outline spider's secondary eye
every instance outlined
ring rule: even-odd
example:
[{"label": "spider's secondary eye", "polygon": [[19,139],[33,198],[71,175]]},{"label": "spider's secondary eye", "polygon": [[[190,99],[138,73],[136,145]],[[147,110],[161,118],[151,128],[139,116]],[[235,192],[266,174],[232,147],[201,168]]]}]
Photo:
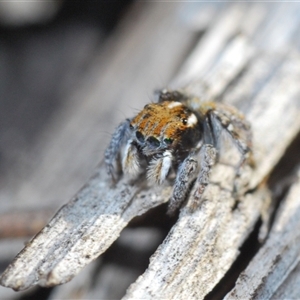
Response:
[{"label": "spider's secondary eye", "polygon": [[187,125],[188,121],[185,117],[183,120],[182,118],[182,121],[183,125]]},{"label": "spider's secondary eye", "polygon": [[147,141],[152,147],[159,147],[160,143],[159,140],[156,139],[156,138],[152,136],[148,138]]},{"label": "spider's secondary eye", "polygon": [[142,143],[144,142],[144,137],[142,133],[138,131],[136,133],[136,137],[138,140],[139,141]]},{"label": "spider's secondary eye", "polygon": [[166,144],[171,145],[173,141],[173,139],[169,138],[165,138],[164,141]]}]

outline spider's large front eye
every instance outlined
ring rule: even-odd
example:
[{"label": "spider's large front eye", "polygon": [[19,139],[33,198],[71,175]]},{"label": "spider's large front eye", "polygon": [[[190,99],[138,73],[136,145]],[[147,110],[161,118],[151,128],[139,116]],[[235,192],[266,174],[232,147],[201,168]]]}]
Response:
[{"label": "spider's large front eye", "polygon": [[156,147],[155,148],[160,146],[160,144],[159,140],[152,136],[150,136],[147,140],[147,141],[152,147]]},{"label": "spider's large front eye", "polygon": [[145,139],[144,140],[144,136],[141,132],[137,131],[136,133],[136,137],[139,142],[144,143]]},{"label": "spider's large front eye", "polygon": [[173,143],[173,139],[169,138],[165,138],[164,141],[167,145],[171,145]]}]

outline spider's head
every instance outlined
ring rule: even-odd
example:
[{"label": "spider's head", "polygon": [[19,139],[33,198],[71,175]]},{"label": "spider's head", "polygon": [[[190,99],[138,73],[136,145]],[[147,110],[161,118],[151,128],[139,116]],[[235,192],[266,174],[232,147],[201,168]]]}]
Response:
[{"label": "spider's head", "polygon": [[153,103],[146,105],[142,111],[130,121],[131,138],[127,145],[125,152],[125,158],[123,161],[123,170],[128,173],[137,174],[142,160],[146,161],[148,172],[148,178],[155,178],[154,181],[162,182],[167,175],[174,161],[177,163],[184,157],[198,144],[202,137],[202,128],[199,119],[196,114],[186,107],[183,103],[175,101],[164,101],[160,103]]},{"label": "spider's head", "polygon": [[183,150],[187,150],[196,146],[201,137],[201,129],[197,116],[181,102],[169,101],[163,101],[165,102],[147,104],[141,112],[131,121],[130,126],[133,134],[133,138],[142,151],[145,156],[151,156],[169,150],[172,152]]}]

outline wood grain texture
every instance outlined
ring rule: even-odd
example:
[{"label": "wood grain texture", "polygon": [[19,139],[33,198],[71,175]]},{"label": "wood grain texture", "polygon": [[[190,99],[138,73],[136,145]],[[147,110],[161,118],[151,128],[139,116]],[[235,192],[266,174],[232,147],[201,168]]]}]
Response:
[{"label": "wood grain texture", "polygon": [[234,289],[227,295],[225,299],[293,299],[299,298],[300,292],[299,284],[295,284],[299,278],[300,244],[300,235],[298,230],[300,221],[300,182],[298,177],[297,182],[292,185],[288,194],[282,203],[270,234],[265,244],[251,262],[247,268],[240,276],[237,281]]}]

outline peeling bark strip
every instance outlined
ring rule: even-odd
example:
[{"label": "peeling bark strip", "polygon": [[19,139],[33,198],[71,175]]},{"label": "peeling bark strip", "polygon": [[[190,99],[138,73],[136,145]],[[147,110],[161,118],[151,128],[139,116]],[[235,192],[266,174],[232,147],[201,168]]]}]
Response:
[{"label": "peeling bark strip", "polygon": [[[255,173],[249,173],[247,167],[241,177],[240,184],[241,191],[245,191],[247,182],[251,181],[252,187],[257,187],[270,172],[300,129],[300,88],[299,84],[300,70],[300,59],[298,54],[287,51],[282,55],[265,56],[258,54],[257,48],[260,44],[260,30],[249,31],[245,26],[245,35],[239,34],[236,25],[245,20],[248,10],[239,6],[231,6],[206,34],[187,61],[174,83],[197,81],[201,75],[201,81],[192,86],[203,97],[219,97],[242,108],[247,118],[251,121],[254,138],[254,151],[257,167]],[[233,168],[227,165],[218,164],[213,170],[211,183],[205,193],[204,200],[195,212],[191,214],[188,203],[182,210],[178,220],[165,240],[151,258],[149,268],[129,289],[125,299],[139,298],[146,299],[199,299],[207,295],[226,273],[239,253],[239,249],[262,214],[266,216],[270,198],[267,191],[260,189],[246,195],[241,192],[238,204],[231,194],[233,183]],[[64,283],[71,279],[86,265],[106,250],[132,218],[168,200],[171,192],[171,185],[154,188],[143,187],[143,182],[130,187],[123,179],[112,189],[105,173],[104,167],[100,166],[97,173],[76,196],[57,213],[51,221],[24,249],[2,275],[1,284],[17,290],[25,289],[36,284],[48,286]],[[258,281],[259,288],[254,286],[255,292],[260,292],[262,296],[268,288],[267,283],[263,288]],[[275,249],[273,257],[276,265],[282,261]],[[293,248],[292,257],[298,262],[297,249]],[[258,17],[251,28],[257,28],[260,21]],[[283,253],[289,253],[289,248],[281,247]],[[289,264],[291,271],[300,265]],[[251,264],[248,272],[252,277]],[[238,294],[239,283],[234,293]],[[271,262],[268,270],[272,270]],[[250,294],[242,294],[247,298]],[[281,295],[280,288],[277,293]],[[214,51],[208,51],[213,47]]]}]

